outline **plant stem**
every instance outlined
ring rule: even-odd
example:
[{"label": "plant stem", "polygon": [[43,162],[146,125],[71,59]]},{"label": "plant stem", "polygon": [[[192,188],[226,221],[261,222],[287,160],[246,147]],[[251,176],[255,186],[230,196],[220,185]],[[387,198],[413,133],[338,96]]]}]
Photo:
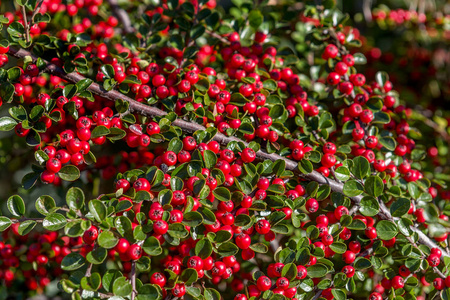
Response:
[{"label": "plant stem", "polygon": [[23,19],[24,23],[24,27],[26,36],[26,41],[27,45],[29,44],[30,40],[30,30],[28,24],[26,13],[26,9],[25,6],[21,6],[22,10]]},{"label": "plant stem", "polygon": [[134,261],[132,261],[131,270],[131,279],[130,277],[132,287],[131,300],[135,300],[136,294],[136,262]]},{"label": "plant stem", "polygon": [[116,0],[108,0],[108,2],[111,8],[114,15],[119,19],[125,33],[132,33],[135,31],[133,27],[132,26],[128,13],[118,5],[118,1]]},{"label": "plant stem", "polygon": [[43,0],[40,0],[37,4],[35,10],[34,8],[33,12],[30,22],[30,29],[33,26],[35,17],[39,11],[41,6],[42,6]]},{"label": "plant stem", "polygon": [[[310,181],[314,181],[322,185],[328,185],[333,192],[343,193],[344,184],[327,177],[316,171],[306,174],[301,173],[298,168],[298,162],[286,158],[274,153],[270,154],[260,149],[256,154],[257,159],[261,161],[268,160],[273,161],[284,160],[286,164],[286,170],[292,170],[297,176]],[[166,115],[167,113],[157,108],[139,102],[115,90],[107,91],[97,83],[93,83],[89,86],[88,90],[102,97],[111,101],[115,101],[119,99],[129,102],[129,106],[130,112],[149,117],[161,117]],[[69,82],[76,83],[86,78],[75,72],[69,73],[65,73],[63,69],[49,62],[44,60],[46,67],[44,71],[56,75]],[[180,119],[177,119],[171,124],[182,129],[184,133],[192,134],[196,131],[202,131],[206,130],[205,126]],[[447,251],[440,247],[420,230],[414,226],[410,226],[410,229],[418,234],[419,238],[418,242],[432,248],[440,248],[443,256],[450,257]],[[218,132],[213,139],[223,146],[233,141],[243,143],[247,148],[249,144],[236,137],[229,137]],[[10,47],[8,54],[12,55],[17,58],[23,58],[29,55],[35,63],[37,57],[30,52],[24,49],[17,49]],[[383,202],[380,202],[380,211],[379,215],[381,219],[394,221],[394,219]],[[349,197],[355,205],[359,206],[363,195]]]}]

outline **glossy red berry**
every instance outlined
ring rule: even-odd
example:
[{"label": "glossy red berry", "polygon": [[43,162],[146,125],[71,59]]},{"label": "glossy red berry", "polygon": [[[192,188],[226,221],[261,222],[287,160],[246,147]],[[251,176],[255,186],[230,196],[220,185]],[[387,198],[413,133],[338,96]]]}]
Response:
[{"label": "glossy red berry", "polygon": [[257,280],[257,286],[260,291],[265,291],[269,290],[272,284],[272,283],[269,277],[265,276],[260,276]]}]

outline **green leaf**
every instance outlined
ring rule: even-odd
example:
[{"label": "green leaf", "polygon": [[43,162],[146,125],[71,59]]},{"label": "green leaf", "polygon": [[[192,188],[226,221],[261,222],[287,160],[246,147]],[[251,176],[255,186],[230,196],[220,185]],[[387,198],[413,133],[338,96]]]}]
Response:
[{"label": "green leaf", "polygon": [[413,149],[411,153],[411,159],[414,161],[419,161],[423,160],[426,156],[426,152],[424,150],[418,149]]},{"label": "green leaf", "polygon": [[357,270],[366,269],[371,267],[372,265],[372,263],[366,258],[362,257],[358,257],[354,262],[354,268]]},{"label": "green leaf", "polygon": [[374,216],[378,214],[380,209],[378,201],[376,198],[370,196],[366,196],[361,199],[360,206],[360,212],[365,216]]},{"label": "green leaf", "polygon": [[101,247],[108,249],[114,248],[117,244],[118,242],[118,238],[110,231],[104,231],[100,233],[97,239],[98,241],[98,245]]},{"label": "green leaf", "polygon": [[132,287],[130,283],[126,277],[120,277],[116,279],[113,284],[113,291],[114,295],[119,296],[125,297],[131,294],[132,290]]},{"label": "green leaf", "polygon": [[6,116],[0,118],[0,131],[8,131],[13,130],[18,123],[17,121],[16,121],[12,118]]},{"label": "green leaf", "polygon": [[355,230],[362,230],[366,229],[366,224],[360,220],[358,219],[353,219],[350,225],[347,226],[348,229]]},{"label": "green leaf", "polygon": [[421,192],[418,185],[417,184],[413,182],[409,182],[407,188],[408,186],[408,191],[412,198],[416,199],[420,196]]},{"label": "green leaf", "polygon": [[257,30],[262,23],[263,23],[264,17],[260,11],[258,10],[253,10],[249,13],[248,17],[248,21],[250,26],[255,30]]},{"label": "green leaf", "polygon": [[9,109],[9,112],[11,116],[15,119],[20,121],[24,121],[28,119],[26,109],[21,105],[17,106],[14,106]]},{"label": "green leaf", "polygon": [[83,277],[81,280],[81,287],[85,290],[92,291],[96,291],[100,288],[101,284],[101,278],[100,274],[95,272],[96,273],[92,273],[91,276],[87,277]]},{"label": "green leaf", "polygon": [[69,208],[73,210],[79,210],[83,208],[84,206],[85,198],[84,193],[80,188],[76,187],[71,187],[66,194],[66,202]]},{"label": "green leaf", "polygon": [[354,197],[359,195],[363,193],[364,192],[364,188],[362,184],[355,180],[350,180],[344,183],[343,192],[346,196],[350,197]]},{"label": "green leaf", "polygon": [[112,65],[106,64],[101,66],[100,69],[104,75],[108,78],[114,78],[115,73],[114,69]]},{"label": "green leaf", "polygon": [[199,299],[200,295],[201,295],[201,291],[200,288],[194,287],[186,287],[186,293],[190,295],[195,299]]},{"label": "green leaf", "polygon": [[27,220],[25,221],[20,223],[19,226],[18,231],[19,235],[23,235],[22,236],[27,234],[33,230],[37,223],[36,221],[32,220]]},{"label": "green leaf", "polygon": [[[159,291],[158,293],[158,288],[154,285],[149,284],[145,284],[138,288],[136,299],[137,300],[157,300],[161,298]],[[188,290],[187,286],[186,288],[186,292]]]},{"label": "green leaf", "polygon": [[142,246],[142,248],[144,251],[146,253],[151,256],[157,256],[161,254],[162,252],[162,248],[161,248],[159,240],[153,236],[149,236],[145,241]]},{"label": "green leaf", "polygon": [[20,196],[16,195],[12,195],[7,201],[7,205],[8,209],[12,215],[16,217],[20,217],[24,215],[25,213],[25,204],[23,200]]},{"label": "green leaf", "polygon": [[82,267],[85,263],[85,258],[80,254],[76,252],[72,252],[63,258],[61,262],[61,268],[66,271],[73,271],[78,269]]},{"label": "green leaf", "polygon": [[341,254],[345,252],[347,249],[347,247],[345,243],[339,242],[335,242],[329,246],[331,250],[332,250],[337,253]]},{"label": "green leaf", "polygon": [[347,181],[350,177],[350,172],[348,168],[344,166],[339,166],[335,171],[335,175],[337,180],[343,181]]},{"label": "green leaf", "polygon": [[184,214],[183,221],[182,223],[186,225],[191,227],[195,227],[199,225],[203,222],[203,218],[201,214],[199,212],[195,211],[191,211]]},{"label": "green leaf", "polygon": [[205,300],[220,300],[221,298],[221,297],[220,293],[216,290],[211,288],[206,288],[204,292]]},{"label": "green leaf", "polygon": [[389,80],[389,77],[387,73],[383,71],[380,71],[376,73],[375,78],[376,81],[380,87],[384,87],[385,83]]},{"label": "green leaf", "polygon": [[376,229],[378,237],[379,238],[383,240],[389,240],[396,236],[398,232],[398,229],[396,224],[390,221],[384,220],[380,220],[376,225]]},{"label": "green leaf", "polygon": [[204,259],[208,257],[212,254],[212,245],[210,241],[208,239],[204,238],[203,238],[196,243],[194,250],[195,255],[200,257],[200,258]]},{"label": "green leaf", "polygon": [[204,159],[205,163],[205,167],[209,169],[213,168],[216,164],[217,163],[217,159],[216,155],[213,151],[209,150],[205,150],[203,154]]},{"label": "green leaf", "polygon": [[169,143],[167,150],[168,151],[172,151],[178,154],[183,148],[183,143],[180,139],[176,138],[173,138]]},{"label": "green leaf", "polygon": [[277,85],[276,81],[275,81],[271,79],[268,79],[263,82],[263,88],[270,91],[275,91],[277,89]]},{"label": "green leaf", "polygon": [[51,213],[44,218],[43,223],[43,227],[48,230],[51,231],[56,231],[62,228],[67,224],[67,220],[66,219],[62,214],[56,213]]},{"label": "green leaf", "polygon": [[391,120],[391,119],[390,115],[385,112],[376,112],[374,115],[374,121],[371,122],[374,124],[386,124],[390,122]]},{"label": "green leaf", "polygon": [[184,282],[186,286],[188,286],[192,284],[198,280],[198,274],[196,270],[192,268],[188,268],[183,271],[180,277],[180,279]]},{"label": "green leaf", "polygon": [[105,248],[100,247],[96,247],[96,248],[89,252],[86,256],[86,258],[89,263],[96,264],[101,264],[106,259],[108,252]]},{"label": "green leaf", "polygon": [[38,212],[44,215],[48,215],[52,209],[56,207],[55,201],[53,198],[47,195],[42,195],[44,196],[41,196],[36,200],[35,205]]},{"label": "green leaf", "polygon": [[364,157],[363,156],[359,156],[353,159],[353,165],[352,172],[358,179],[362,179],[369,175],[370,169],[370,164],[368,160]]},{"label": "green leaf", "polygon": [[367,63],[367,60],[365,56],[363,55],[365,54],[359,53],[355,53],[354,55],[353,53],[354,59],[355,64],[359,64],[363,65]]},{"label": "green leaf", "polygon": [[217,250],[218,253],[223,256],[231,256],[236,254],[239,250],[239,249],[236,245],[231,242],[227,242],[220,245]]},{"label": "green leaf", "polygon": [[41,141],[41,140],[39,133],[35,130],[33,129],[32,128],[26,137],[26,139],[25,139],[28,146],[32,147],[36,147],[36,146],[40,145]]},{"label": "green leaf", "polygon": [[105,205],[102,201],[98,200],[94,199],[96,200],[91,200],[88,205],[90,213],[92,214],[97,221],[98,222],[102,222],[106,217],[107,213],[107,209]]},{"label": "green leaf", "polygon": [[271,192],[277,194],[284,194],[285,190],[284,186],[280,184],[271,184],[267,189],[266,191]]},{"label": "green leaf", "polygon": [[281,104],[277,104],[273,106],[272,107],[269,112],[269,116],[274,120],[280,119],[282,117],[286,110],[284,106]]},{"label": "green leaf", "polygon": [[94,81],[88,78],[86,78],[77,82],[76,85],[78,92],[82,92],[89,88],[89,87],[93,82]]},{"label": "green leaf", "polygon": [[11,36],[16,38],[20,38],[25,32],[24,26],[20,23],[16,21],[12,23],[8,26],[7,31]]},{"label": "green leaf", "polygon": [[290,281],[294,279],[297,275],[297,268],[295,264],[293,263],[287,263],[283,268],[281,274],[282,277],[285,277],[289,279]]},{"label": "green leaf", "polygon": [[109,140],[114,141],[123,139],[126,135],[126,132],[122,129],[114,127],[113,127],[108,130],[110,130],[110,134],[107,137]]},{"label": "green leaf", "polygon": [[251,247],[248,247],[254,251],[254,252],[261,253],[266,253],[268,252],[268,248],[265,244],[261,243],[256,243],[249,246]]},{"label": "green leaf", "polygon": [[37,122],[43,115],[45,111],[45,108],[41,105],[36,105],[38,106],[34,106],[31,111],[29,116],[31,121],[33,122]]},{"label": "green leaf", "polygon": [[102,126],[97,126],[92,130],[91,134],[91,138],[93,139],[101,136],[105,136],[109,134],[110,134],[110,130],[105,126],[101,125]]},{"label": "green leaf", "polygon": [[410,208],[411,204],[410,200],[405,198],[398,198],[391,204],[390,209],[391,215],[394,217],[401,217],[407,214]]},{"label": "green leaf", "polygon": [[2,232],[9,228],[12,224],[12,222],[9,218],[2,216],[0,216],[0,232]]},{"label": "green leaf", "polygon": [[314,265],[307,268],[307,274],[312,278],[320,278],[325,276],[328,272],[328,270],[326,266],[322,264],[318,263]]},{"label": "green leaf", "polygon": [[304,174],[308,174],[312,172],[313,170],[313,166],[311,162],[305,159],[302,159],[298,164],[298,169]]},{"label": "green leaf", "polygon": [[63,89],[63,93],[62,91],[63,96],[69,99],[76,95],[78,90],[78,87],[76,85],[70,84],[68,85],[66,85]]},{"label": "green leaf", "polygon": [[34,18],[34,22],[37,24],[38,23],[44,22],[45,23],[49,23],[51,20],[51,16],[47,13],[43,14],[39,13],[37,13]]},{"label": "green leaf", "polygon": [[76,166],[72,165],[67,165],[63,167],[62,167],[58,174],[61,179],[67,181],[73,181],[77,180],[80,176],[80,171]]},{"label": "green leaf", "polygon": [[390,151],[394,151],[396,147],[396,142],[394,138],[389,136],[384,136],[386,137],[381,137],[379,140],[380,144],[388,150]]},{"label": "green leaf", "polygon": [[339,289],[335,289],[335,288],[331,290],[332,294],[336,300],[345,300],[346,298],[346,293],[343,291]]},{"label": "green leaf", "polygon": [[2,232],[9,228],[12,224],[12,223],[11,219],[10,219],[6,217],[0,216],[0,232]]},{"label": "green leaf", "polygon": [[227,201],[231,200],[231,195],[230,190],[224,187],[219,187],[213,190],[213,194],[217,200],[222,201]]},{"label": "green leaf", "polygon": [[179,223],[169,224],[169,229],[167,233],[174,238],[184,238],[189,234],[184,225]]},{"label": "green leaf", "polygon": [[376,176],[369,176],[366,180],[364,186],[365,190],[368,194],[372,196],[377,197],[383,194],[384,189],[384,185],[382,180],[380,177]]}]

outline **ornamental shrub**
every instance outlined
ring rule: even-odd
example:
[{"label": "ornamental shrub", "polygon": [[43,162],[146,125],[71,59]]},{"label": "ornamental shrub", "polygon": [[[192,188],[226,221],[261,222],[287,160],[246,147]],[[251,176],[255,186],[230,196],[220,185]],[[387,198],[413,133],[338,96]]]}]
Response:
[{"label": "ornamental shrub", "polygon": [[[0,78],[0,130],[5,132],[0,147],[4,191],[3,213],[0,217],[0,261],[1,299],[20,299],[38,294],[69,299],[203,299],[207,300],[286,299],[415,299],[450,298],[449,204],[448,130],[445,111],[428,109],[429,120],[416,105],[426,103],[426,99],[403,98],[387,74],[375,64],[377,50],[352,25],[352,21],[330,1],[281,2],[233,0],[231,7],[217,5],[215,0],[148,0],[144,1],[88,0],[17,0],[1,3]],[[448,36],[448,15],[427,25]],[[439,88],[445,96],[447,78],[438,77]],[[374,11],[373,16],[381,25],[380,9]],[[428,15],[417,15],[422,26]]]}]

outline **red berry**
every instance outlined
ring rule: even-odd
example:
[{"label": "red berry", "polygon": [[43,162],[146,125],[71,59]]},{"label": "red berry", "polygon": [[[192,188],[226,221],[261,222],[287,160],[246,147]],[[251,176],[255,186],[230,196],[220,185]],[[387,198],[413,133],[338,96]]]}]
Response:
[{"label": "red berry", "polygon": [[260,291],[265,291],[269,290],[272,284],[270,278],[266,276],[260,276],[257,280],[257,286]]}]

